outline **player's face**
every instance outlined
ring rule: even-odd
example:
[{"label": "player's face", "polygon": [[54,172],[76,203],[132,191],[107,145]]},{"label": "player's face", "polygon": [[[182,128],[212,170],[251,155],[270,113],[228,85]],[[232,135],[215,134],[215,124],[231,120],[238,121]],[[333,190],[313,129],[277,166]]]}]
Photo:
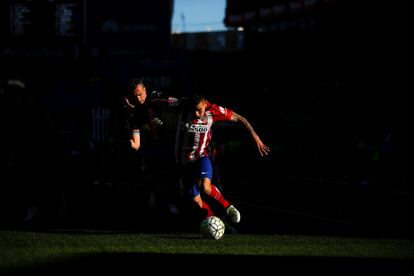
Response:
[{"label": "player's face", "polygon": [[205,116],[205,111],[207,106],[207,102],[206,100],[202,100],[196,105],[195,110],[195,114],[197,118],[201,118]]},{"label": "player's face", "polygon": [[147,96],[146,89],[144,85],[139,84],[135,89],[133,92],[133,94],[137,100],[139,104],[144,104],[145,101]]}]

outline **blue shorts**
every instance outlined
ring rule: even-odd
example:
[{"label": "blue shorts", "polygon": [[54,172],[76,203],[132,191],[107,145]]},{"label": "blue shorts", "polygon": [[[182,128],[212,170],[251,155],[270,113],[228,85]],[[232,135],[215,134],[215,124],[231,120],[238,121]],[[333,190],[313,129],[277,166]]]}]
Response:
[{"label": "blue shorts", "polygon": [[190,194],[193,198],[201,193],[200,192],[200,191],[198,183],[200,179],[207,178],[211,180],[212,180],[213,173],[213,169],[212,164],[209,158],[205,156],[196,161],[195,160],[194,166],[189,167],[188,169],[191,170],[190,175],[192,175],[192,178],[190,183],[192,184],[190,188]]}]

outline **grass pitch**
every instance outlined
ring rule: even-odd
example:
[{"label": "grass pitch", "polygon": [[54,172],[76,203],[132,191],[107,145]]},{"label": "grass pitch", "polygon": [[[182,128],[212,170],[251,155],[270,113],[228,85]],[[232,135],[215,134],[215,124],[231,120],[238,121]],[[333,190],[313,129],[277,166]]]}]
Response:
[{"label": "grass pitch", "polygon": [[414,241],[401,239],[375,239],[332,236],[270,235],[225,234],[221,240],[210,240],[202,238],[199,233],[167,233],[147,234],[116,231],[68,230],[57,230],[48,232],[10,231],[0,231],[0,271],[4,273],[35,272],[47,272],[53,274],[67,272],[71,274],[76,273],[81,267],[83,272],[110,271],[121,274],[123,270],[150,268],[154,270],[174,270],[183,265],[187,267],[205,262],[216,263],[233,270],[234,266],[242,270],[251,269],[253,264],[262,268],[283,268],[291,270],[323,269],[333,271],[342,272],[358,268],[374,269],[383,272],[388,269],[393,273],[399,270],[412,270],[414,259]]}]

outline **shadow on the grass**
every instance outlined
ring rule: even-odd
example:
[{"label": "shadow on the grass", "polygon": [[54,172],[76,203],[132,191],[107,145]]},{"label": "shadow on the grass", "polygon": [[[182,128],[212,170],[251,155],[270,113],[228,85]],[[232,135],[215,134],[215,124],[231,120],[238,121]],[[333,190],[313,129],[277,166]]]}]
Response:
[{"label": "shadow on the grass", "polygon": [[140,275],[147,273],[167,272],[170,274],[192,274],[196,271],[211,274],[220,274],[242,272],[250,272],[272,274],[283,272],[290,274],[295,273],[307,273],[314,272],[320,274],[332,275],[369,272],[367,273],[387,273],[394,275],[400,272],[412,271],[414,266],[412,260],[406,259],[360,258],[328,257],[282,257],[268,256],[224,255],[186,254],[108,253],[74,257],[63,261],[49,263],[44,265],[25,267],[7,271],[6,274],[11,275],[26,273],[41,275],[47,274],[54,275],[75,275],[79,273],[86,275],[97,275],[101,273],[117,275],[128,274]]}]

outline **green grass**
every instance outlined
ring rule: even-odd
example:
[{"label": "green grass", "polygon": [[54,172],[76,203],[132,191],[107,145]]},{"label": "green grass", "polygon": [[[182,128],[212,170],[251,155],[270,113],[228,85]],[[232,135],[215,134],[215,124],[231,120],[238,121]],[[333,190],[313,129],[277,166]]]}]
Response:
[{"label": "green grass", "polygon": [[44,232],[0,231],[0,270],[7,270],[35,266],[68,260],[77,257],[104,254],[111,254],[126,253],[130,254],[173,255],[181,254],[196,255],[256,256],[303,257],[324,257],[335,258],[340,257],[353,258],[398,259],[414,259],[414,241],[410,240],[390,239],[377,239],[342,237],[320,236],[274,235],[226,235],[220,240],[210,240],[201,238],[200,234],[194,233],[143,234],[102,231],[80,231],[74,232],[66,231]]}]

